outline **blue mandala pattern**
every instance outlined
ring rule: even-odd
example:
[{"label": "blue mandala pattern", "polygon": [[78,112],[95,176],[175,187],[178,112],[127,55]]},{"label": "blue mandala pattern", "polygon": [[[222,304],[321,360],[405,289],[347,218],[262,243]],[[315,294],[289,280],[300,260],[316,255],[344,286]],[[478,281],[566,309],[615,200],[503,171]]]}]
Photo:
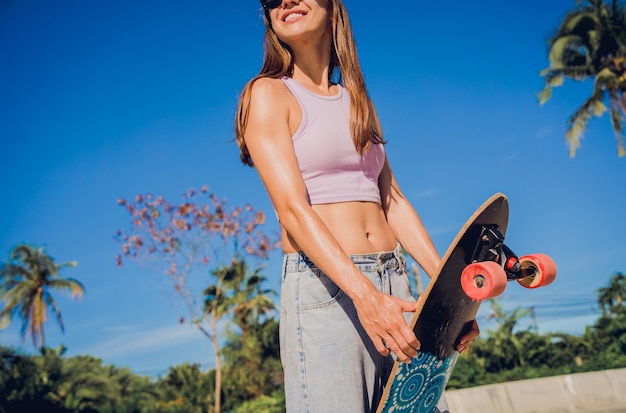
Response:
[{"label": "blue mandala pattern", "polygon": [[431,354],[425,353],[419,353],[417,358],[413,359],[411,364],[400,363],[395,375],[388,380],[394,380],[381,413],[433,413],[442,394],[455,364],[458,353],[448,358],[443,360]]}]

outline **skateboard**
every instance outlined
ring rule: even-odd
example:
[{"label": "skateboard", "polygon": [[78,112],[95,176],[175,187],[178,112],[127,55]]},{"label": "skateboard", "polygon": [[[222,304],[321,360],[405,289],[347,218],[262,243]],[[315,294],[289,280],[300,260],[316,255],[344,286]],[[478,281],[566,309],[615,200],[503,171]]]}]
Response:
[{"label": "skateboard", "polygon": [[544,254],[535,254],[518,257],[503,243],[509,217],[508,199],[503,193],[496,193],[483,203],[466,222],[456,236],[442,259],[438,273],[429,283],[425,292],[418,300],[418,306],[410,324],[421,344],[417,357],[409,364],[395,361],[376,413],[433,413],[454,368],[458,355],[456,348],[458,341],[469,329],[483,300],[501,295],[509,281],[515,280],[525,288],[536,288],[550,284],[556,278],[556,265],[550,257]]}]

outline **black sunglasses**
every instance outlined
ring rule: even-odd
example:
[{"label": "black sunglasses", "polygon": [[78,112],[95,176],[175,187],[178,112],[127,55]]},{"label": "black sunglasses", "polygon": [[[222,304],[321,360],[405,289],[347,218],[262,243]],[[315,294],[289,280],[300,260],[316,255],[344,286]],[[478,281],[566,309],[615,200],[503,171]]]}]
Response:
[{"label": "black sunglasses", "polygon": [[261,3],[263,7],[266,11],[268,11],[277,7],[282,3],[282,0],[260,0]]}]

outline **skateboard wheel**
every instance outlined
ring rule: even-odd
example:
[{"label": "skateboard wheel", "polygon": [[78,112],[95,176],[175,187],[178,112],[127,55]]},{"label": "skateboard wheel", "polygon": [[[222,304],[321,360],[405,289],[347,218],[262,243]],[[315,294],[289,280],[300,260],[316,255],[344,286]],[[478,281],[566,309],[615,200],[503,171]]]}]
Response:
[{"label": "skateboard wheel", "polygon": [[535,271],[535,274],[517,280],[519,284],[526,288],[530,288],[531,289],[549,285],[553,282],[556,277],[556,265],[552,259],[546,254],[533,254],[522,256],[519,260],[521,265],[522,271],[532,267]]},{"label": "skateboard wheel", "polygon": [[507,277],[505,271],[498,263],[490,261],[472,263],[463,270],[461,277],[461,284],[464,291],[469,297],[477,301],[480,301],[500,295],[505,289],[507,281]]}]

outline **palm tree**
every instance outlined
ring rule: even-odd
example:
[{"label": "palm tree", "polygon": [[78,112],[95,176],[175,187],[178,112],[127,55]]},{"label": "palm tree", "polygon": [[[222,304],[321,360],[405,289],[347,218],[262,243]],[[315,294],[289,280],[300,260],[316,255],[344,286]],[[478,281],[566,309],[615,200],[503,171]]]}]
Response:
[{"label": "palm tree", "polygon": [[213,332],[211,336],[216,361],[215,374],[215,384],[214,411],[219,413],[221,409],[222,375],[222,367],[221,352],[217,338],[217,322],[226,315],[233,314],[233,321],[242,331],[242,335],[246,334],[248,327],[257,325],[262,315],[272,311],[275,307],[270,295],[275,293],[271,290],[262,290],[262,284],[266,279],[260,275],[261,267],[251,272],[243,258],[236,258],[228,265],[212,271],[218,282],[209,286],[203,292],[204,298],[203,305],[205,314],[210,317]]},{"label": "palm tree", "polygon": [[56,290],[69,292],[72,298],[84,296],[84,286],[78,281],[72,278],[58,278],[59,269],[78,266],[76,262],[68,262],[57,265],[49,255],[45,253],[43,247],[36,248],[29,245],[21,244],[12,250],[9,261],[0,268],[0,300],[6,303],[4,307],[0,312],[0,328],[4,328],[10,323],[13,316],[18,315],[22,320],[21,336],[25,339],[27,334],[31,336],[35,347],[40,343],[41,349],[45,348],[44,324],[47,320],[48,310],[50,306],[63,332],[64,326],[59,308],[51,293]]},{"label": "palm tree", "polygon": [[[556,33],[548,42],[548,55],[550,66],[540,73],[545,79],[545,88],[538,94],[539,103],[544,104],[552,96],[552,88],[563,84],[565,77],[580,82],[594,77],[594,86],[591,96],[569,117],[566,139],[570,149],[570,157],[574,156],[587,123],[592,116],[601,116],[608,110],[617,142],[618,156],[626,155],[622,132],[624,119],[626,115],[626,98],[624,94],[626,87],[626,12],[623,6],[619,5],[617,0],[612,0],[611,5],[605,4],[603,0],[577,0],[574,9],[565,16]],[[582,2],[588,3],[581,7]]]},{"label": "palm tree", "polygon": [[598,296],[598,302],[602,309],[603,315],[614,314],[619,314],[626,304],[626,275],[621,273],[616,273],[611,279],[608,286],[600,288],[597,292]]}]

